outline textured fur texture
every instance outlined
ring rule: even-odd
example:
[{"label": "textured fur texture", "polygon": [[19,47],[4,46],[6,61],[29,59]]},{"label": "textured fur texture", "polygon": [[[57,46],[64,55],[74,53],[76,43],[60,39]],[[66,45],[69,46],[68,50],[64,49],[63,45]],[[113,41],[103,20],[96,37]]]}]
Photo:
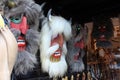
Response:
[{"label": "textured fur texture", "polygon": [[[21,51],[23,52],[18,52],[18,54],[21,54],[17,56],[17,60],[14,67],[15,71],[14,69],[16,75],[23,74],[27,74],[28,71],[30,71],[35,67],[36,61],[35,55],[33,55],[30,53],[26,51]],[[23,62],[23,60],[24,60],[24,61]],[[24,65],[23,66],[23,64],[24,64]]]},{"label": "textured fur texture", "polygon": [[4,11],[5,4],[5,0],[0,0],[0,14],[3,15]]},{"label": "textured fur texture", "polygon": [[[81,26],[77,24],[73,26],[72,27],[72,31],[73,35],[71,39],[68,41],[67,48],[68,49],[67,60],[70,68],[70,72],[81,72],[85,69],[84,65],[83,60],[82,60],[85,54],[85,53],[84,49],[79,47],[75,47],[75,43],[78,42],[83,39],[85,41],[83,43],[85,47],[86,38],[87,30]],[[80,54],[76,60],[75,57],[76,56],[77,56],[79,52],[79,54]]]},{"label": "textured fur texture", "polygon": [[[27,72],[32,70],[35,66],[36,63],[37,65],[37,60],[35,55],[37,52],[39,47],[40,41],[39,42],[40,36],[40,32],[38,30],[39,26],[39,22],[40,18],[43,18],[44,16],[42,10],[42,6],[44,5],[41,5],[41,6],[37,4],[32,0],[14,0],[14,3],[17,5],[11,8],[8,7],[10,6],[6,6],[5,15],[9,21],[10,23],[10,18],[12,17],[21,15],[22,18],[22,15],[26,16],[27,20],[27,24],[29,25],[29,28],[24,36],[25,39],[27,44],[25,50],[21,51],[18,51],[18,57],[16,61],[16,63],[14,67],[15,74],[17,75],[22,74],[26,74]],[[21,31],[15,28],[11,28],[11,25],[10,28],[17,40],[20,35],[21,37]]]},{"label": "textured fur texture", "polygon": [[[53,16],[49,13],[48,12],[48,17],[45,19],[44,20],[42,24],[41,35],[41,39],[40,37],[41,41],[40,47],[40,51],[41,65],[42,63],[41,67],[43,71],[44,72],[50,73],[49,74],[49,76],[52,77],[62,77],[65,73],[67,70],[67,64],[65,59],[66,53],[67,55],[66,40],[68,40],[71,36],[71,23],[60,16]],[[58,34],[63,34],[64,38],[64,43],[62,49],[62,54],[59,62],[51,62],[50,60],[50,56],[59,48],[59,44],[55,44],[54,46],[50,46],[51,44],[51,40]]]}]

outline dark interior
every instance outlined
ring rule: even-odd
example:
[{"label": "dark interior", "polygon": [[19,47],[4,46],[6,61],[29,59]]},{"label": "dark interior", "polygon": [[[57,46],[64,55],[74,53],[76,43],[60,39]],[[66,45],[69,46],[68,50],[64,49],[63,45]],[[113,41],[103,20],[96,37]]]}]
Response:
[{"label": "dark interior", "polygon": [[54,9],[53,10],[53,13],[57,15],[60,15],[68,19],[71,18],[73,18],[71,19],[75,22],[83,23],[86,22],[91,21],[94,16],[98,16],[99,14],[103,14],[107,16],[113,17],[118,15],[120,11],[120,2],[116,0],[110,0],[112,1],[108,0],[34,0],[37,2],[35,3],[42,4],[44,2],[46,2],[46,6],[45,4],[44,9],[45,15],[50,8]]}]

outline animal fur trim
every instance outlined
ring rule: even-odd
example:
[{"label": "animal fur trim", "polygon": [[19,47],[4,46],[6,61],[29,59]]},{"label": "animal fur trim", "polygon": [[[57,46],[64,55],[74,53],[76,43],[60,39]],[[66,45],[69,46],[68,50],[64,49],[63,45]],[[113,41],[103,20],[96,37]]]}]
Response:
[{"label": "animal fur trim", "polygon": [[[40,53],[41,65],[42,63],[41,67],[44,73],[45,72],[49,73],[49,76],[52,77],[61,77],[66,73],[67,69],[67,64],[65,59],[66,53],[67,55],[66,40],[70,39],[71,35],[71,23],[62,17],[58,16],[52,16],[50,12],[51,10],[48,13],[48,17],[45,19],[44,20],[42,24],[41,35],[40,42],[41,40],[40,45]],[[61,57],[59,61],[55,62],[50,61],[50,56],[54,54],[55,51],[59,49],[60,45],[57,43],[52,46],[51,45],[52,38],[53,40],[58,34],[62,34],[64,36],[63,40],[64,38],[63,47],[60,49],[62,49],[62,53]]]},{"label": "animal fur trim", "polygon": [[21,51],[23,52],[18,52],[18,54],[16,62],[14,67],[15,73],[16,75],[23,74],[27,74],[27,72],[33,70],[33,69],[35,66],[35,64],[37,64],[36,56],[35,55],[30,53],[26,51]]}]

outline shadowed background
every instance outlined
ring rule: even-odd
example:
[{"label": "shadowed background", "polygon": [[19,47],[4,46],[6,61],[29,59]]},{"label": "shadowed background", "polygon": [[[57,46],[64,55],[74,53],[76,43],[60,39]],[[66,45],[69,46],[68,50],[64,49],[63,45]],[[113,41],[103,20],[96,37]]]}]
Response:
[{"label": "shadowed background", "polygon": [[60,15],[68,19],[73,18],[71,19],[75,22],[83,23],[86,22],[91,21],[93,17],[99,15],[99,14],[103,14],[109,16],[117,16],[120,12],[120,2],[115,0],[110,0],[112,1],[108,0],[34,0],[37,2],[35,3],[42,4],[44,2],[46,2],[46,4],[44,8],[45,15],[50,8],[54,9],[53,10],[53,13],[59,15]]}]

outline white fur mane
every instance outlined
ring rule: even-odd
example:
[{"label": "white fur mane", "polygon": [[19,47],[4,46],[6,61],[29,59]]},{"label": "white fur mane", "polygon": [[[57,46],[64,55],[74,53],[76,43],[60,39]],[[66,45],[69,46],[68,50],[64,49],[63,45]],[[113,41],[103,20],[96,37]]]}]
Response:
[{"label": "white fur mane", "polygon": [[[41,37],[40,52],[40,56],[42,65],[42,69],[44,72],[48,72],[51,78],[52,77],[62,77],[65,73],[67,70],[67,64],[65,58],[66,53],[67,55],[66,40],[68,40],[71,36],[71,23],[70,23],[66,20],[63,18],[59,16],[54,16],[50,15],[48,20],[48,18],[47,18],[43,21],[42,26],[41,33]],[[59,62],[52,62],[50,61],[50,57],[53,53],[55,51],[59,48],[59,44],[53,45],[55,46],[50,46],[51,44],[51,39],[57,35],[59,34],[63,34],[64,38],[64,43],[62,49],[62,51],[63,49],[61,58]]]}]

